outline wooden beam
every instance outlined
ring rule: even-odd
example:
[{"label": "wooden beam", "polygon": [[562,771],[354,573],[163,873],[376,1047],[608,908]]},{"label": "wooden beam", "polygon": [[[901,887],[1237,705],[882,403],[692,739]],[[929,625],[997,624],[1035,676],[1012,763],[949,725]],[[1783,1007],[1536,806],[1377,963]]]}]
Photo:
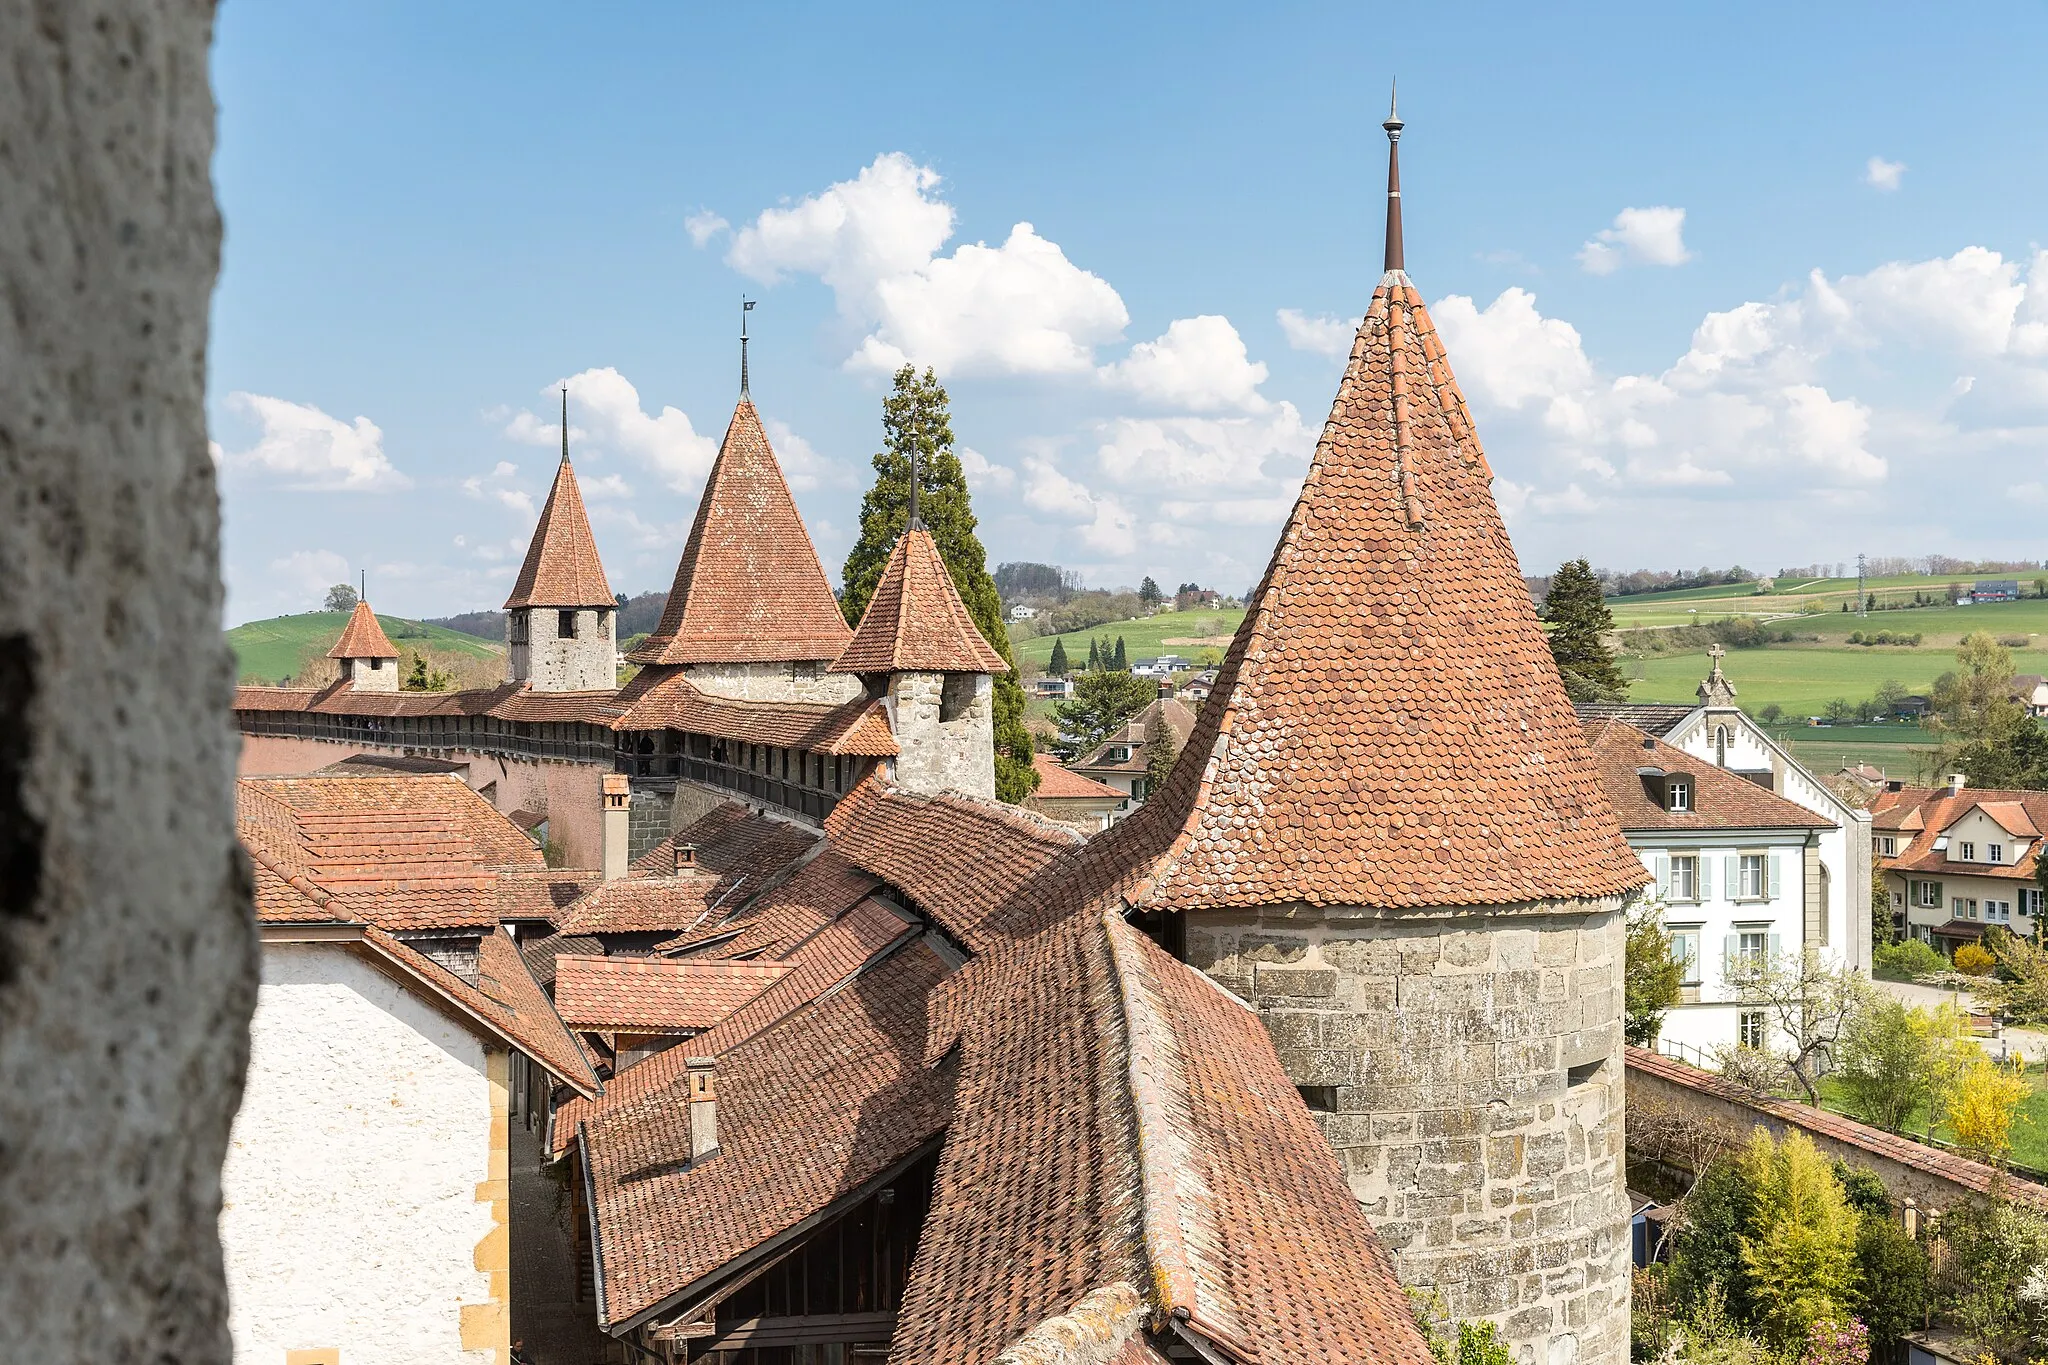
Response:
[{"label": "wooden beam", "polygon": [[703,1344],[703,1351],[722,1351],[800,1345],[823,1344],[887,1343],[893,1340],[898,1315],[892,1312],[756,1317],[733,1325],[726,1332]]}]

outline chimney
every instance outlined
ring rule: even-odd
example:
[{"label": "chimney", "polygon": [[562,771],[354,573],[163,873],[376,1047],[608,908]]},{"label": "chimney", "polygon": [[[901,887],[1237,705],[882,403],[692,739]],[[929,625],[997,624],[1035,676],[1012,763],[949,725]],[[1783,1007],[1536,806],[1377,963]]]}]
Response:
[{"label": "chimney", "polygon": [[1964,774],[1952,773],[1946,776],[1946,784],[1948,795],[1952,797],[1957,796],[1966,787],[1966,778]]},{"label": "chimney", "polygon": [[716,1088],[714,1057],[687,1057],[689,1157],[693,1163],[718,1152]]},{"label": "chimney", "polygon": [[606,882],[626,876],[629,864],[630,779],[624,774],[613,773],[602,776],[601,844],[602,848],[602,875]]},{"label": "chimney", "polygon": [[674,872],[678,875],[693,872],[696,868],[698,844],[678,841],[674,846]]}]

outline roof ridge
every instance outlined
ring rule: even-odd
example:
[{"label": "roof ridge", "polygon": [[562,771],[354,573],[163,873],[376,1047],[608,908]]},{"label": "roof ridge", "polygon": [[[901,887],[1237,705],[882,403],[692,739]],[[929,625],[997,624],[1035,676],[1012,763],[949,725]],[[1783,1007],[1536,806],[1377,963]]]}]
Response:
[{"label": "roof ridge", "polygon": [[341,634],[325,656],[334,659],[380,658],[400,658],[366,600],[358,598]]},{"label": "roof ridge", "polygon": [[616,603],[599,556],[578,482],[566,449],[566,412],[565,408],[564,452],[548,495],[533,532],[516,582],[503,607],[508,610],[536,606],[566,608],[611,607]]}]

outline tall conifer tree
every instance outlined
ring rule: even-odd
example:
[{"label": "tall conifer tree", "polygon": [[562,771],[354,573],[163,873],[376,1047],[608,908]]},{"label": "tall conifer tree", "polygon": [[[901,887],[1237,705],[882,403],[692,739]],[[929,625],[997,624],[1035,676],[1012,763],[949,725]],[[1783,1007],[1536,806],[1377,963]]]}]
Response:
[{"label": "tall conifer tree", "polygon": [[1069,672],[1070,664],[1064,647],[1063,638],[1056,638],[1048,666],[1048,673],[1056,677],[1063,677]]},{"label": "tall conifer tree", "polygon": [[1549,646],[1571,701],[1577,702],[1619,701],[1625,697],[1628,686],[1602,636],[1613,628],[1612,614],[1605,606],[1600,582],[1585,558],[1561,564],[1546,595],[1542,617],[1551,624]]},{"label": "tall conifer tree", "polygon": [[876,477],[861,506],[861,536],[844,563],[841,605],[849,623],[857,624],[870,600],[896,540],[907,524],[913,448],[917,451],[919,516],[932,536],[964,605],[980,632],[1009,666],[994,685],[994,736],[997,797],[1018,802],[1038,786],[1038,776],[1032,762],[1033,742],[1023,722],[1025,702],[1002,613],[1001,599],[988,569],[960,459],[954,452],[947,392],[929,367],[921,376],[908,364],[895,373],[892,391],[883,402],[884,448],[871,459]]},{"label": "tall conifer tree", "polygon": [[1120,634],[1115,641],[1113,657],[1110,666],[1113,671],[1124,672],[1129,671],[1129,664],[1125,641]]}]

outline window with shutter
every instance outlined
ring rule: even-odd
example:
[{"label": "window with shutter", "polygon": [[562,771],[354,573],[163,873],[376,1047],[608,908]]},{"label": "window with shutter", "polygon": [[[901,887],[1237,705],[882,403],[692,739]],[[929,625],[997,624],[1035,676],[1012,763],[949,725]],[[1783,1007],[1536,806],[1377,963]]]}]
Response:
[{"label": "window with shutter", "polygon": [[1781,894],[1781,855],[1771,854],[1768,860],[1768,879],[1767,896],[1771,899],[1778,899]]},{"label": "window with shutter", "polygon": [[1672,860],[1664,854],[1656,854],[1652,861],[1652,869],[1659,897],[1667,901],[1672,898],[1670,873]]}]

